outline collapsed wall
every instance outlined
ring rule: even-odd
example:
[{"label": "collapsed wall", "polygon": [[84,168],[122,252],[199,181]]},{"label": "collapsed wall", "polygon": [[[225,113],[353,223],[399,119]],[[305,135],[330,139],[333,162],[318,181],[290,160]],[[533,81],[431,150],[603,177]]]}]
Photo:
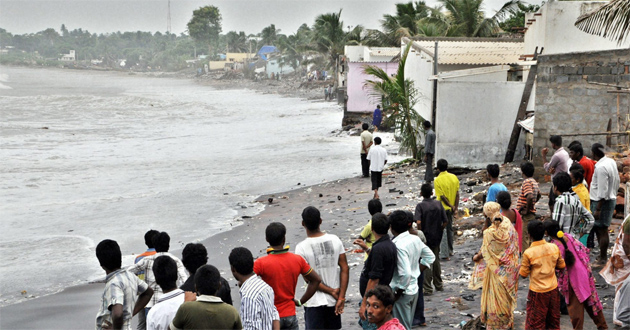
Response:
[{"label": "collapsed wall", "polygon": [[[612,131],[617,133],[617,116],[618,106],[621,117],[621,131],[625,131],[630,107],[630,95],[627,90],[630,86],[630,50],[626,49],[604,51],[542,55],[538,57],[538,73],[536,81],[534,151],[536,165],[542,165],[540,150],[545,147],[550,147],[549,139],[550,135],[562,135],[565,147],[573,140],[581,141],[585,150],[585,154],[590,155],[590,147],[595,141],[606,145],[606,135],[586,135],[578,136],[574,134],[597,133],[606,132],[609,120],[612,119]],[[612,144],[620,143],[617,138],[612,138]],[[620,94],[618,86],[627,91]]]}]

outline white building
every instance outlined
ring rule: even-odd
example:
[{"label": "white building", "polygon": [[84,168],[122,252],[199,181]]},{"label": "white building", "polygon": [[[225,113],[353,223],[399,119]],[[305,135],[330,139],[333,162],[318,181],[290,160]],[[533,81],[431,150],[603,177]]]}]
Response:
[{"label": "white building", "polygon": [[73,62],[76,61],[76,57],[75,50],[71,50],[70,49],[69,54],[62,54],[62,56],[63,57],[59,58],[59,61],[69,62]]},{"label": "white building", "polygon": [[[453,165],[470,166],[484,166],[489,163],[498,163],[503,161],[511,132],[524,88],[524,83],[521,78],[523,68],[519,59],[523,51],[523,41],[519,39],[475,38],[420,38],[412,40],[403,37],[401,49],[405,49],[408,43],[412,43],[405,67],[405,77],[413,81],[419,97],[415,110],[425,119],[436,123],[436,159],[445,158]],[[433,62],[436,40],[438,45],[438,75],[433,74]],[[435,119],[433,115],[433,92],[435,79],[437,82],[437,93]]]}]

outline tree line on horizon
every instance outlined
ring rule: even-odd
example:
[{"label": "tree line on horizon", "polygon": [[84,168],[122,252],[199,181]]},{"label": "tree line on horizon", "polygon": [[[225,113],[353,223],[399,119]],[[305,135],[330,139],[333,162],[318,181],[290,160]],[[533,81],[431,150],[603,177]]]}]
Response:
[{"label": "tree line on horizon", "polygon": [[15,51],[0,55],[0,64],[54,64],[56,59],[72,50],[76,51],[78,61],[97,59],[112,67],[117,66],[118,59],[126,59],[128,69],[138,64],[142,68],[160,69],[166,71],[176,71],[186,68],[186,61],[200,54],[209,55],[209,59],[218,59],[218,54],[229,52],[256,52],[262,45],[273,45],[280,51],[282,64],[296,68],[301,64],[314,63],[317,68],[324,69],[333,67],[338,56],[344,53],[344,45],[360,45],[384,47],[399,47],[402,37],[496,37],[512,32],[512,28],[524,26],[524,16],[526,12],[536,11],[539,6],[525,4],[519,0],[509,0],[492,17],[485,17],[483,0],[438,0],[438,5],[432,7],[421,1],[395,4],[397,12],[393,15],[385,14],[381,20],[381,29],[367,29],[360,25],[346,30],[341,16],[342,11],[318,15],[310,26],[304,22],[293,34],[285,34],[272,23],[256,34],[247,34],[242,31],[230,31],[223,34],[221,24],[222,19],[219,9],[214,6],[205,6],[194,11],[188,25],[188,34],[183,33],[179,35],[159,32],[121,32],[96,34],[80,28],[69,31],[63,23],[59,31],[51,28],[35,33],[14,35],[0,27],[0,47],[12,46]]}]

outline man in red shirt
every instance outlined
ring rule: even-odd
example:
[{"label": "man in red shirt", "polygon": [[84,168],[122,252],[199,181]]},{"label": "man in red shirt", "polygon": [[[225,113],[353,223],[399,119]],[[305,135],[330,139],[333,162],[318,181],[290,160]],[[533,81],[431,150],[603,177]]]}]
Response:
[{"label": "man in red shirt", "polygon": [[572,160],[578,162],[584,169],[584,177],[587,183],[587,187],[590,192],[592,177],[594,173],[594,169],[595,161],[585,156],[584,156],[582,143],[578,141],[574,141],[568,147],[569,151],[569,155]]},{"label": "man in red shirt", "polygon": [[[296,314],[296,306],[300,307],[305,303],[316,293],[321,281],[320,277],[309,265],[303,257],[289,252],[289,247],[284,246],[285,242],[286,228],[283,224],[275,222],[268,225],[265,232],[267,242],[269,243],[270,247],[267,251],[268,255],[257,259],[254,263],[254,272],[264,280],[274,291],[274,303],[279,314],[280,318],[280,329],[299,330]],[[295,299],[295,290],[297,285],[297,281],[300,275],[304,276],[305,280],[308,284],[306,291],[300,299]]]}]

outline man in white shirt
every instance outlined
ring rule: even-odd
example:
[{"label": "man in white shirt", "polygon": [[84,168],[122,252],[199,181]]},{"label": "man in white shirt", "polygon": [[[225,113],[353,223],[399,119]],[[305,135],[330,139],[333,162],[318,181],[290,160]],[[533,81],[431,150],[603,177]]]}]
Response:
[{"label": "man in white shirt", "polygon": [[158,301],[150,310],[147,316],[146,321],[148,330],[169,330],[169,326],[177,311],[180,305],[184,303],[185,297],[184,291],[178,288],[176,283],[178,275],[176,262],[168,256],[161,256],[156,258],[152,268],[156,282],[161,288],[163,293]]},{"label": "man in white shirt", "polygon": [[431,249],[423,243],[418,236],[410,234],[409,230],[412,224],[409,220],[405,211],[397,210],[392,213],[388,218],[391,225],[391,231],[394,236],[392,242],[396,245],[397,251],[397,265],[390,286],[395,293],[397,298],[393,310],[393,315],[404,325],[406,329],[411,329],[417,302],[419,289],[418,278],[423,271],[431,266],[435,260],[435,256]]},{"label": "man in white shirt", "polygon": [[595,224],[593,228],[598,240],[600,248],[600,256],[598,260],[599,263],[604,263],[608,260],[607,253],[609,244],[608,227],[610,226],[613,214],[615,208],[617,192],[619,188],[620,180],[617,165],[615,161],[605,156],[603,144],[596,143],[591,146],[592,155],[592,159],[596,161],[595,167],[590,189],[591,210],[595,219]]},{"label": "man in white shirt", "polygon": [[280,329],[280,319],[279,314],[274,304],[274,292],[272,288],[253,272],[254,262],[253,256],[247,248],[241,247],[237,247],[230,252],[229,259],[232,274],[238,282],[241,297],[240,314],[243,330],[272,330]]},{"label": "man in white shirt", "polygon": [[346,292],[349,279],[349,270],[344,248],[340,239],[335,235],[325,233],[320,230],[321,216],[319,210],[313,206],[309,206],[302,211],[302,226],[306,229],[307,238],[296,246],[296,254],[301,256],[318,272],[322,280],[316,293],[305,304],[305,329],[341,329],[341,315],[344,309]]},{"label": "man in white shirt", "polygon": [[371,175],[372,189],[374,192],[374,199],[379,199],[378,188],[382,186],[382,172],[387,162],[387,152],[381,145],[381,138],[377,136],[374,140],[374,146],[370,148],[368,153],[367,158],[370,162],[370,169]]},{"label": "man in white shirt", "polygon": [[369,126],[367,123],[363,123],[362,127],[363,131],[360,136],[361,142],[361,157],[362,173],[363,177],[369,177],[370,162],[367,158],[367,155],[373,143],[373,137],[369,130],[368,131]]}]

